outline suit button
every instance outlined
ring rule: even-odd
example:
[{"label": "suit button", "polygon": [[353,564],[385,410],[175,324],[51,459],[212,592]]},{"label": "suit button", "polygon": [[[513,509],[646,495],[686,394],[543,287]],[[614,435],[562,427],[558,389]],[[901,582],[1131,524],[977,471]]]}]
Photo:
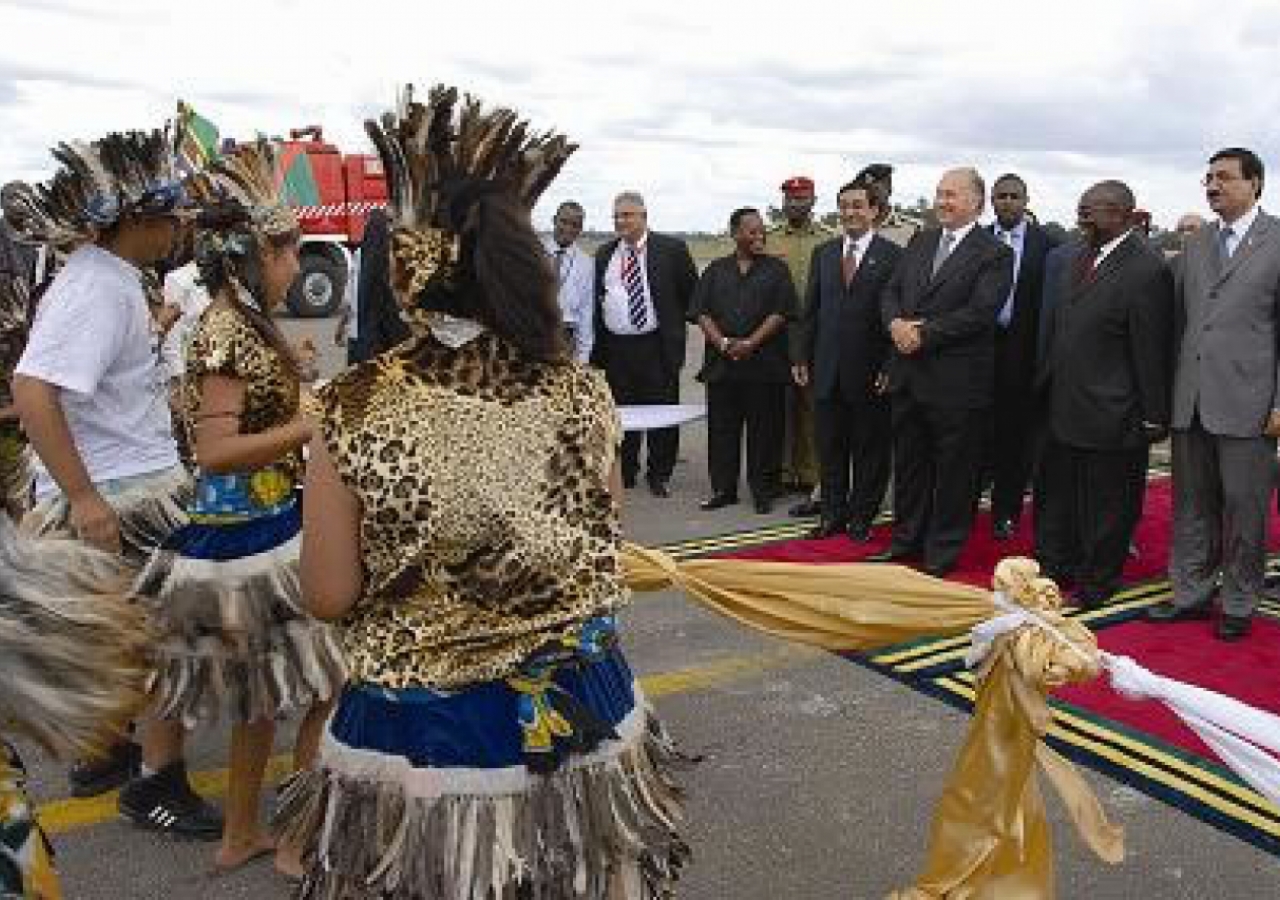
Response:
[{"label": "suit button", "polygon": [[1218,299],[1218,291],[1214,290],[1209,293],[1209,299]]}]

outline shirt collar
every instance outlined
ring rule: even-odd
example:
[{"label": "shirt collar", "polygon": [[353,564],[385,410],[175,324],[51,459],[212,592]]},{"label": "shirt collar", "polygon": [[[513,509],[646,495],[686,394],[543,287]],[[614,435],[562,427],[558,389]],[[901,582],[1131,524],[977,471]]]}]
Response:
[{"label": "shirt collar", "polygon": [[1115,248],[1132,234],[1132,228],[1124,232],[1120,235],[1102,246],[1099,250],[1096,259],[1095,266],[1100,264]]},{"label": "shirt collar", "polygon": [[[1260,205],[1256,203],[1245,213],[1234,222],[1229,224],[1235,237],[1240,238],[1244,236],[1252,226],[1260,210]],[[1220,232],[1228,227],[1228,223],[1220,219],[1218,224]]]},{"label": "shirt collar", "polygon": [[875,233],[875,229],[870,229],[855,240],[847,233],[843,235],[842,242],[842,253],[847,254],[850,244],[853,244],[856,254],[860,257],[864,256]]},{"label": "shirt collar", "polygon": [[998,237],[1008,234],[1020,245],[1024,240],[1027,227],[1027,221],[1024,217],[1012,228],[1007,230],[1002,227],[997,219],[993,226],[993,233]]},{"label": "shirt collar", "polygon": [[[637,253],[643,253],[646,247],[649,234],[650,233],[646,230],[634,246]],[[619,238],[619,247],[625,247],[630,246],[625,239]]]},{"label": "shirt collar", "polygon": [[[962,227],[957,229],[951,230],[950,233],[954,235],[953,249],[958,246],[977,224],[975,220]],[[944,236],[950,230],[943,228]]]}]

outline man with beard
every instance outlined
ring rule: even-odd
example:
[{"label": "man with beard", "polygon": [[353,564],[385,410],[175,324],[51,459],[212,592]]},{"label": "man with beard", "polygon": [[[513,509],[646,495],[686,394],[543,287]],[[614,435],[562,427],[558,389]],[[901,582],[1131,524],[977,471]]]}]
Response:
[{"label": "man with beard", "polygon": [[786,386],[790,381],[786,330],[787,322],[796,316],[796,293],[787,265],[765,253],[765,230],[758,210],[743,207],[733,212],[729,225],[735,245],[734,254],[713,261],[704,272],[695,291],[691,311],[706,339],[704,366],[698,377],[707,384],[709,471],[713,494],[700,507],[708,511],[736,503],[743,427],[746,431],[747,477],[757,513],[770,513],[778,485]]},{"label": "man with beard", "polygon": [[1075,582],[1077,603],[1086,608],[1097,609],[1115,593],[1142,508],[1150,444],[1168,435],[1172,321],[1172,276],[1162,260],[1133,226],[1134,194],[1120,181],[1103,181],[1086,190],[1078,205],[1078,226],[1086,246],[1069,268],[1068,280],[1049,327],[1047,355],[1036,383],[1048,418],[1043,456],[1036,528],[1036,554],[1048,576],[1062,583]]}]

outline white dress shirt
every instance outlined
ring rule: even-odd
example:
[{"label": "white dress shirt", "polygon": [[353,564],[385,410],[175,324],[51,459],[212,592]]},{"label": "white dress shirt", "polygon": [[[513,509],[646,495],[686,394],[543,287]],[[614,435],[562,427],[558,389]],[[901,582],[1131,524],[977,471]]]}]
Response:
[{"label": "white dress shirt", "polygon": [[851,246],[860,267],[871,242],[875,235],[874,229],[868,229],[865,233],[856,239],[846,233],[843,238],[842,257],[848,257]]},{"label": "white dress shirt", "polygon": [[[543,243],[552,263],[553,270],[557,270],[558,298],[565,326],[573,332],[573,356],[583,363],[589,360],[594,339],[594,262],[576,243],[561,249],[552,238],[545,238]],[[556,252],[562,249],[562,253],[557,261]]]},{"label": "white dress shirt", "polygon": [[1219,234],[1229,226],[1232,230],[1232,235],[1226,239],[1226,254],[1228,258],[1234,255],[1241,242],[1252,226],[1260,210],[1260,205],[1255,203],[1247,212],[1231,223],[1219,220]]},{"label": "white dress shirt", "polygon": [[645,328],[637,330],[631,320],[629,311],[630,301],[622,275],[622,268],[627,246],[625,240],[619,240],[607,267],[604,280],[605,295],[602,306],[605,326],[610,333],[621,335],[634,335],[651,333],[657,330],[658,324],[656,310],[648,283],[646,257],[648,233],[646,232],[636,245],[642,285],[646,304]]},{"label": "white dress shirt", "polygon": [[1018,224],[1011,229],[1006,230],[997,221],[993,226],[993,233],[997,239],[1013,250],[1015,258],[1013,272],[1013,278],[1009,294],[997,317],[1000,326],[1007,327],[1012,317],[1014,301],[1017,289],[1027,227],[1026,219],[1021,219]]}]

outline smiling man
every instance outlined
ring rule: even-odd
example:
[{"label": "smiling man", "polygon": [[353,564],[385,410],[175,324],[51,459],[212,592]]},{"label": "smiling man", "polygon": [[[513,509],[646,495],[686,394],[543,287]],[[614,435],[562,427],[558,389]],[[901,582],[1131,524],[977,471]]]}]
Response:
[{"label": "smiling man", "polygon": [[1264,585],[1268,505],[1275,482],[1276,435],[1280,435],[1280,353],[1280,222],[1258,208],[1264,182],[1264,164],[1252,150],[1230,147],[1212,155],[1204,182],[1208,203],[1218,220],[1189,236],[1179,269],[1176,296],[1177,360],[1173,399],[1174,534],[1170,574],[1174,592],[1172,601],[1156,605],[1147,613],[1152,621],[1165,622],[1207,617],[1215,591],[1220,593],[1222,616],[1215,629],[1220,639],[1233,642],[1246,636]]},{"label": "smiling man", "polygon": [[996,314],[1008,296],[1012,281],[1013,253],[977,222],[985,202],[985,184],[976,169],[962,168],[945,172],[936,189],[935,211],[939,225],[913,236],[882,298],[882,315],[894,345],[887,371],[892,410],[894,489],[894,532],[890,549],[872,558],[882,561],[923,557],[925,572],[941,576],[953,570],[971,530],[981,452],[993,400]]}]

